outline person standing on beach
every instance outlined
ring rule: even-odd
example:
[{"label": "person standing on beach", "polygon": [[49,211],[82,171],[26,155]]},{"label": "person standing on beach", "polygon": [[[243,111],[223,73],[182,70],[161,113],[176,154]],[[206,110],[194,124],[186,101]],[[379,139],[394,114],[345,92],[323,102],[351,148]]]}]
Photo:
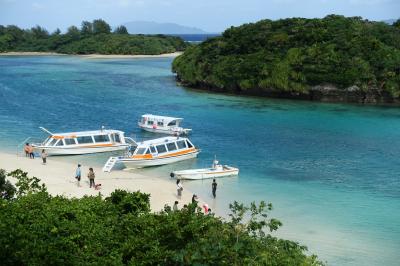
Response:
[{"label": "person standing on beach", "polygon": [[28,146],[29,156],[32,160],[33,159],[35,158],[34,151],[33,147],[29,144]]},{"label": "person standing on beach", "polygon": [[174,205],[173,206],[173,211],[178,211],[178,201],[175,201]]},{"label": "person standing on beach", "polygon": [[80,187],[81,173],[81,167],[80,169],[81,165],[79,163],[78,166],[76,170],[75,177],[77,181],[77,186]]},{"label": "person standing on beach", "polygon": [[24,147],[25,156],[28,157],[29,157],[29,152],[30,150],[29,143],[26,143]]},{"label": "person standing on beach", "polygon": [[47,157],[48,155],[44,149],[43,149],[41,153],[41,156],[43,163],[41,163],[45,165],[47,161]]},{"label": "person standing on beach", "polygon": [[177,187],[177,195],[180,199],[181,198],[183,189],[183,187],[180,182],[180,179],[178,179],[176,183]]},{"label": "person standing on beach", "polygon": [[217,184],[215,179],[213,179],[212,186],[212,194],[215,199],[216,197]]},{"label": "person standing on beach", "polygon": [[89,172],[87,176],[88,176],[90,183],[90,188],[91,188],[93,184],[94,189],[95,187],[95,180],[94,182],[95,176],[93,168],[89,168]]}]

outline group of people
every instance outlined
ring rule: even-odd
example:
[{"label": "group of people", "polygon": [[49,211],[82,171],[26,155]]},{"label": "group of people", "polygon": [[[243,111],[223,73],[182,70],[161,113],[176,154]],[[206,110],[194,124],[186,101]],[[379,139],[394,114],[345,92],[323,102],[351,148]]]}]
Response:
[{"label": "group of people", "polygon": [[[176,182],[177,190],[177,194],[178,198],[181,198],[183,189],[183,187],[181,183],[181,181],[179,178]],[[217,184],[216,179],[213,179],[213,183],[212,181],[211,187],[213,198],[217,198],[216,197]]]},{"label": "group of people", "polygon": [[[179,199],[180,199],[182,195],[183,187],[180,179],[179,178],[176,182],[177,190],[177,195]],[[216,198],[217,183],[215,178],[213,181],[211,185],[211,190],[213,198]],[[204,203],[203,207],[205,214],[211,213],[211,210],[206,203],[205,205]],[[192,203],[195,203],[197,207],[198,199],[198,198],[196,194],[193,194],[192,199]],[[173,210],[176,211],[178,210],[178,201],[175,201],[174,205],[173,206]],[[184,207],[185,208],[186,204]]]},{"label": "group of people", "polygon": [[[90,167],[87,176],[89,180],[89,187],[92,188],[92,187],[97,190],[100,189],[101,185],[102,184],[95,184],[95,175],[94,171],[92,167]],[[81,187],[80,183],[81,179],[81,164],[78,164],[77,168],[75,172],[75,178],[77,181],[77,186],[80,187]]]},{"label": "group of people", "polygon": [[[34,148],[28,143],[26,143],[24,147],[25,156],[31,158],[29,159],[34,159],[35,157]],[[48,156],[47,152],[43,149],[41,152],[42,164],[44,164],[44,166],[47,162],[47,156]]]},{"label": "group of people", "polygon": [[[191,202],[192,202],[192,210],[193,212],[197,209],[198,205],[198,198],[196,194],[193,194]],[[209,208],[208,204],[204,203],[203,206],[202,205],[205,214],[212,214],[211,209],[212,208]],[[179,201],[175,201],[172,209],[173,211],[177,211],[179,210],[178,203],[179,205]],[[182,209],[183,210],[187,210],[189,209],[188,205],[185,204]]]}]

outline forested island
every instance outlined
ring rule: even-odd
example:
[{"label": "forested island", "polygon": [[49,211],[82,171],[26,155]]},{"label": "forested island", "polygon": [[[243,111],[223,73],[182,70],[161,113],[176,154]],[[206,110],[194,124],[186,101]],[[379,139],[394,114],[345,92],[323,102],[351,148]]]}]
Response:
[{"label": "forested island", "polygon": [[0,52],[53,52],[67,54],[108,54],[131,55],[157,55],[165,53],[171,53],[184,50],[187,44],[179,37],[160,35],[135,35],[129,34],[125,26],[119,26],[113,31],[108,23],[100,19],[96,19],[91,22],[83,21],[80,28],[73,26],[69,27],[66,33],[62,34],[59,29],[50,34],[47,30],[39,26],[24,30],[14,25],[4,26],[0,25]]},{"label": "forested island", "polygon": [[400,103],[400,20],[391,25],[381,22],[368,21],[358,17],[347,17],[335,15],[329,15],[322,19],[289,18],[275,21],[265,20],[227,29],[222,36],[207,40],[199,45],[190,47],[183,54],[175,59],[172,67],[179,81],[186,86],[217,91],[262,96],[326,101],[335,101],[369,103]]},{"label": "forested island", "polygon": [[[205,214],[193,203],[180,210],[173,210],[167,204],[162,211],[155,213],[150,210],[149,194],[116,190],[108,197],[96,196],[86,196],[82,198],[67,198],[63,196],[51,196],[38,178],[28,176],[26,172],[19,170],[7,173],[0,168],[0,260],[2,265],[305,265],[324,265],[314,256],[305,254],[306,248],[295,242],[276,238],[269,233],[281,227],[281,222],[269,216],[273,205],[262,202],[258,205],[253,203],[248,207],[236,202],[230,205],[231,211],[230,219],[224,220],[211,214]],[[12,177],[17,180],[15,186],[6,177]]]}]

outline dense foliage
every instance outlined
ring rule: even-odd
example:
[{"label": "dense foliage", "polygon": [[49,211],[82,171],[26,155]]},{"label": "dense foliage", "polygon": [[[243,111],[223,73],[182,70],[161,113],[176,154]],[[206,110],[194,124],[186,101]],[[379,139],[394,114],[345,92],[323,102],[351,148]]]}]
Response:
[{"label": "dense foliage", "polygon": [[230,221],[225,221],[212,215],[205,215],[193,204],[179,211],[172,211],[167,205],[164,211],[157,213],[150,212],[149,195],[138,192],[130,193],[118,189],[105,199],[100,196],[69,199],[61,196],[52,196],[47,193],[45,188],[39,185],[36,178],[29,178],[23,171],[17,170],[8,174],[18,179],[19,193],[17,197],[0,199],[0,258],[2,265],[182,265],[321,265],[314,256],[304,255],[305,248],[294,242],[273,237],[268,233],[277,229],[282,224],[277,220],[269,218],[269,213],[273,206],[262,202],[258,206],[254,203],[247,207],[235,202],[231,207]]},{"label": "dense foliage", "polygon": [[387,92],[394,97],[398,97],[400,93],[400,20],[391,25],[380,22],[373,22],[357,17],[346,17],[334,15],[330,15],[322,19],[309,19],[299,18],[283,19],[275,21],[265,20],[227,29],[222,36],[208,40],[197,46],[190,47],[180,56],[173,61],[173,70],[184,84],[196,87],[208,87],[225,91],[255,94],[269,91],[302,93],[307,94],[312,86],[328,84],[332,85],[340,90],[354,85],[365,91],[371,88]]},{"label": "dense foliage", "polygon": [[92,22],[83,21],[80,29],[74,26],[69,27],[65,35],[58,29],[50,35],[47,30],[39,26],[26,30],[21,29],[16,26],[0,26],[0,52],[20,51],[27,52],[54,52],[70,54],[91,54],[95,53],[102,54],[156,54],[169,53],[183,50],[186,46],[185,42],[178,37],[159,35],[129,35],[125,26],[118,26],[111,34],[111,27],[104,21],[99,19]]}]

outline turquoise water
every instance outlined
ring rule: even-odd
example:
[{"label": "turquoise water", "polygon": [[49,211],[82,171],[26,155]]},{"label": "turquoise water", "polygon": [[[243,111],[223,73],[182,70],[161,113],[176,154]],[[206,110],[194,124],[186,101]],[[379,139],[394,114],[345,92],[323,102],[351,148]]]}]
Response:
[{"label": "turquoise water", "polygon": [[[123,130],[138,139],[155,137],[151,134],[142,132],[135,126],[139,115],[149,112],[185,118],[185,126],[193,129],[191,140],[203,150],[197,159],[157,168],[136,170],[147,173],[156,173],[168,180],[170,170],[209,166],[215,154],[223,164],[231,164],[240,168],[240,177],[218,179],[217,200],[211,199],[211,181],[184,182],[185,187],[195,192],[219,214],[226,215],[228,203],[234,200],[245,202],[265,200],[274,204],[273,216],[279,218],[285,224],[279,231],[279,236],[299,241],[331,265],[398,265],[400,244],[400,159],[400,109],[393,107],[378,107],[315,103],[283,100],[251,98],[207,93],[178,87],[170,70],[171,59],[122,59],[114,60],[86,59],[68,56],[44,57],[0,57],[0,146],[3,151],[15,152],[15,146],[29,136],[45,137],[38,127],[43,126],[52,131],[68,131],[98,129],[102,126]],[[79,156],[58,159],[103,164],[107,155],[97,155],[84,158]]]}]

